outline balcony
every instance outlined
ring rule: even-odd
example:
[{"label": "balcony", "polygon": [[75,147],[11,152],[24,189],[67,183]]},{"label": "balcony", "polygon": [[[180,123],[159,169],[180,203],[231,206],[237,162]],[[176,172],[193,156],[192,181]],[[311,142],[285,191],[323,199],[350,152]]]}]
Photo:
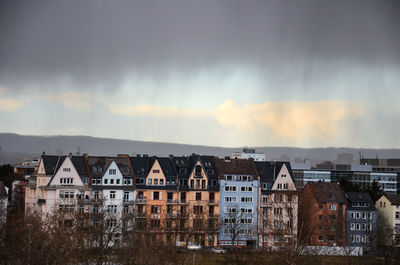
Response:
[{"label": "balcony", "polygon": [[147,217],[146,213],[139,213],[137,212],[134,214],[136,218],[147,218]]},{"label": "balcony", "polygon": [[166,218],[177,218],[178,214],[176,213],[167,213],[166,216]]},{"label": "balcony", "polygon": [[135,203],[138,204],[147,204],[147,199],[145,198],[136,198]]},{"label": "balcony", "polygon": [[185,199],[181,199],[180,202],[180,204],[188,204],[189,202]]},{"label": "balcony", "polygon": [[124,199],[123,200],[123,204],[126,205],[131,205],[135,204],[135,201],[134,200]]},{"label": "balcony", "polygon": [[93,201],[91,200],[86,198],[82,199],[78,198],[77,201],[78,204],[89,204]]},{"label": "balcony", "polygon": [[174,200],[172,199],[167,199],[166,203],[169,204],[177,204],[180,202],[176,199]]},{"label": "balcony", "polygon": [[208,203],[212,205],[218,205],[219,203],[219,201],[217,200],[209,200]]}]

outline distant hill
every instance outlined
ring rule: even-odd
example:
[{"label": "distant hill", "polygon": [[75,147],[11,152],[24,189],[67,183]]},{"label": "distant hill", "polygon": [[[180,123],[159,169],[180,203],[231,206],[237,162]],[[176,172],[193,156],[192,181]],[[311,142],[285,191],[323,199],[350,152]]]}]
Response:
[{"label": "distant hill", "polygon": [[[233,152],[242,150],[241,147],[235,148],[229,148],[209,146],[140,141],[100,138],[85,136],[31,136],[8,133],[0,133],[0,164],[9,163],[16,163],[24,159],[29,159],[35,156],[39,156],[43,151],[49,154],[65,154],[78,152],[93,155],[105,155],[128,154],[133,155],[140,154],[144,154],[166,156],[170,154],[179,155],[189,155],[193,153],[208,155],[213,155],[221,157],[229,155]],[[363,153],[364,157],[400,158],[400,149],[366,149],[344,148],[303,148],[281,147],[254,147],[258,151],[266,154],[268,160],[295,160],[299,161],[305,159],[311,160],[313,164],[326,160],[334,161],[339,153],[348,153],[353,155],[354,162],[358,162],[359,152]]]}]

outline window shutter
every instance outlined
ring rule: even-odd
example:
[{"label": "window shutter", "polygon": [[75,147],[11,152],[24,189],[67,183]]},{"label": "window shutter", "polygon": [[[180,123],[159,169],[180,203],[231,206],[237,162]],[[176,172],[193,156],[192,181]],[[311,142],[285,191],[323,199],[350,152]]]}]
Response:
[{"label": "window shutter", "polygon": [[162,192],[160,190],[159,195],[159,199],[162,200]]},{"label": "window shutter", "polygon": [[151,199],[154,200],[154,192],[152,190],[151,195]]}]

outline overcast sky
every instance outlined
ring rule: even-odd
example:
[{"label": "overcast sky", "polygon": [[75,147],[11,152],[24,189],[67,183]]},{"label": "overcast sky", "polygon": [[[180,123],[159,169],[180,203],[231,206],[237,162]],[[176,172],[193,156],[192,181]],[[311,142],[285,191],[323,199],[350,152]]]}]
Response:
[{"label": "overcast sky", "polygon": [[350,0],[243,1],[239,0],[165,1],[27,1],[0,1],[0,132],[40,135],[83,135],[140,140],[237,147],[242,146],[286,146],[307,147],[344,146],[353,147],[400,148],[400,1]]}]

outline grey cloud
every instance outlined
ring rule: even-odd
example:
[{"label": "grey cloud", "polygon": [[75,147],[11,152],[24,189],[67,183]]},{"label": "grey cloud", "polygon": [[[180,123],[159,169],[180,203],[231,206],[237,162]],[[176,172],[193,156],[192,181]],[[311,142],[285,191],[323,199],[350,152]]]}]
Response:
[{"label": "grey cloud", "polygon": [[61,78],[72,79],[78,87],[91,88],[114,87],[131,73],[150,75],[157,78],[174,70],[183,72],[194,71],[215,65],[246,63],[267,71],[271,68],[286,67],[293,62],[303,62],[303,79],[312,78],[319,72],[310,72],[315,61],[329,62],[339,60],[369,65],[399,65],[400,59],[400,1],[324,1],[320,0],[298,1],[216,1],[1,1],[0,9],[0,85],[18,88],[29,82],[50,82]]}]

